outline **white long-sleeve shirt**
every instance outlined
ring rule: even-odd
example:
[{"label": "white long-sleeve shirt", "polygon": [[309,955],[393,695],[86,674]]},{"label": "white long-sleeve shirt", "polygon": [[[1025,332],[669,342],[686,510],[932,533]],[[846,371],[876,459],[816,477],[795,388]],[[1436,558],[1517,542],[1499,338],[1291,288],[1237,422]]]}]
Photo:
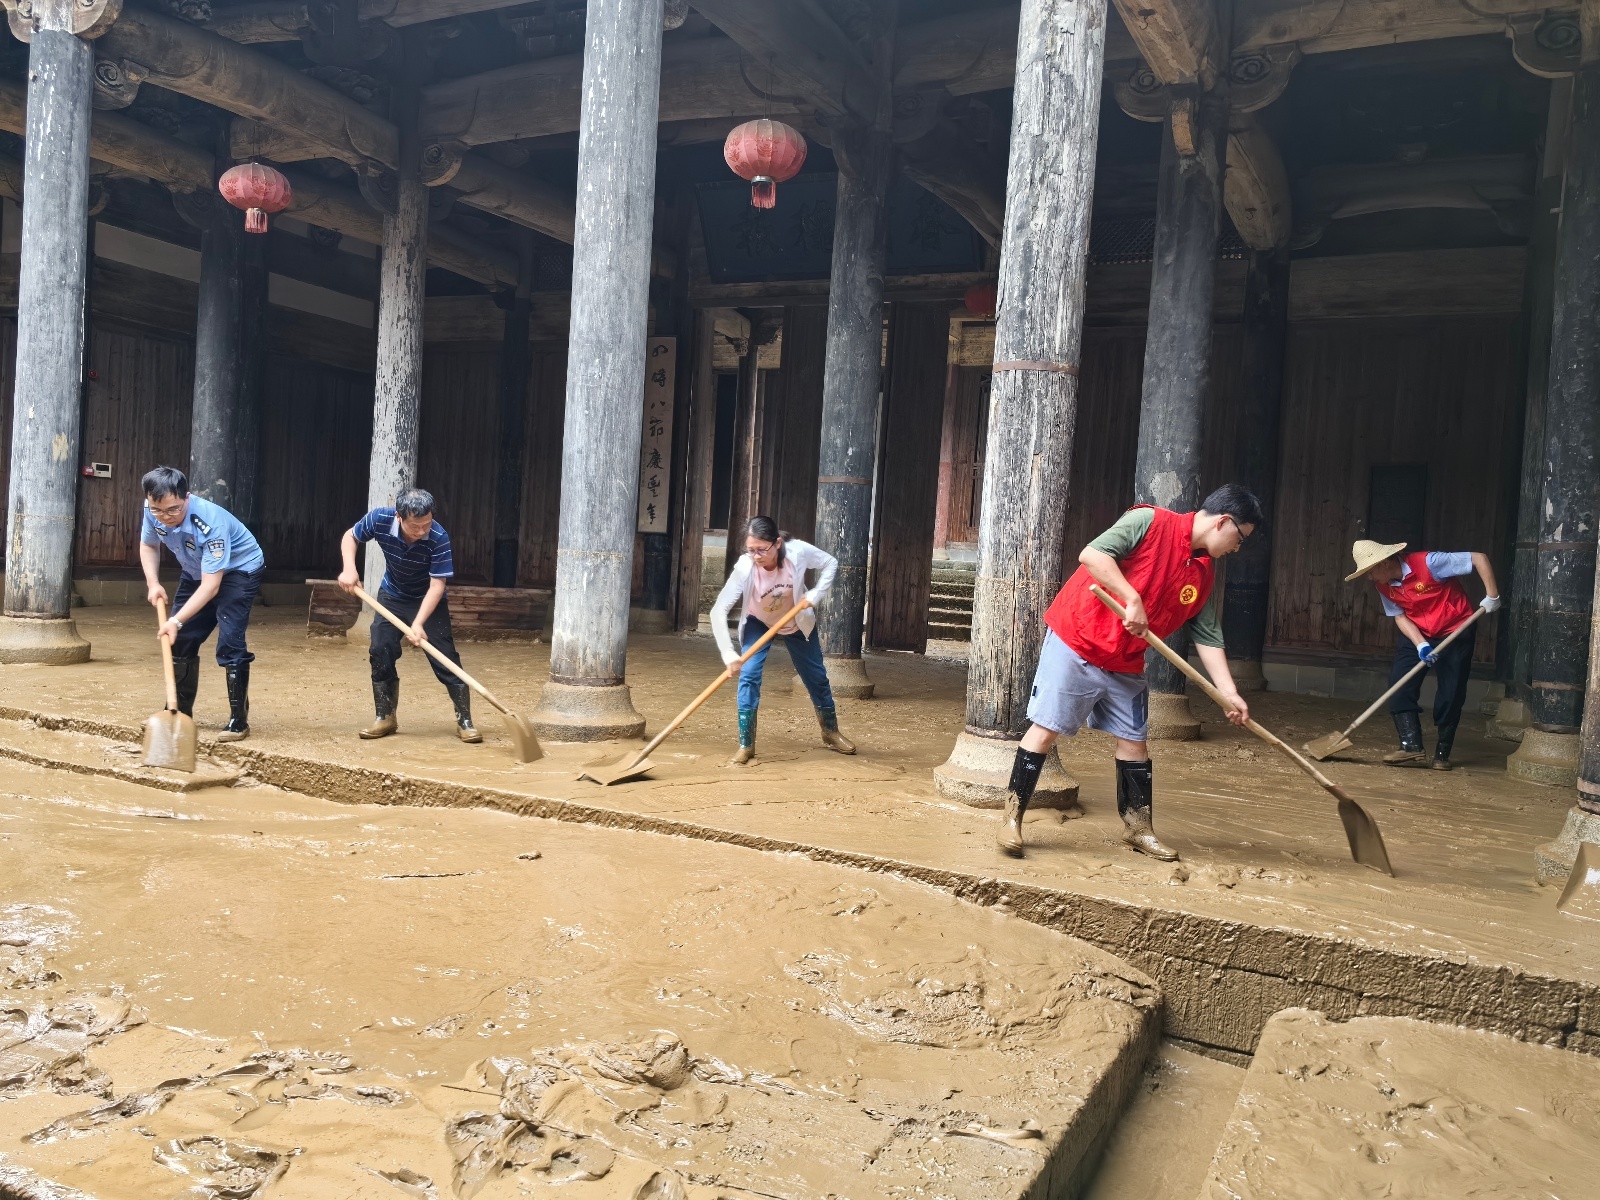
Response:
[{"label": "white long-sleeve shirt", "polygon": [[[833,585],[838,566],[838,559],[806,541],[790,538],[784,542],[785,559],[794,566],[794,604],[803,597],[809,599],[813,607],[805,609],[794,619],[800,630],[808,638],[814,634],[816,621],[814,608]],[[745,600],[754,566],[750,554],[740,556],[717,598],[710,615],[712,630],[724,663],[728,665],[740,656],[728,634],[728,617],[734,605]],[[813,569],[819,572],[815,586],[802,593],[806,572]],[[746,604],[739,625],[740,641],[742,644],[744,625],[751,615]]]}]

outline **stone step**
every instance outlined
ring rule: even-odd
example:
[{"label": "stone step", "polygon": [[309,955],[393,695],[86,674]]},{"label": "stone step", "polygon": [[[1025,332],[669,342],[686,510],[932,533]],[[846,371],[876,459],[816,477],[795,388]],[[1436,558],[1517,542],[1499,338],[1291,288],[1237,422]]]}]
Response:
[{"label": "stone step", "polygon": [[928,637],[936,639],[967,642],[971,640],[971,630],[970,625],[948,625],[930,621]]},{"label": "stone step", "polygon": [[956,583],[935,581],[931,586],[930,590],[933,595],[943,595],[957,597],[963,597],[970,600],[975,590],[973,583]]},{"label": "stone step", "polygon": [[970,609],[962,610],[936,606],[929,606],[929,620],[945,624],[970,626],[972,614]]}]

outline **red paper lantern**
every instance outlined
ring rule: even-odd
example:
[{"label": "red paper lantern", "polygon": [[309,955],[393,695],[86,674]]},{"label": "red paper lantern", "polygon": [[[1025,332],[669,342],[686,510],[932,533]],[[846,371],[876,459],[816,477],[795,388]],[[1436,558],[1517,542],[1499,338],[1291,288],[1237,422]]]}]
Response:
[{"label": "red paper lantern", "polygon": [[218,184],[220,193],[227,202],[235,207],[246,210],[245,229],[251,233],[265,233],[268,228],[267,214],[281,212],[289,205],[292,194],[288,180],[278,170],[263,164],[251,162],[236,165],[223,174]]},{"label": "red paper lantern", "polygon": [[753,207],[769,209],[775,207],[775,185],[793,178],[805,162],[807,150],[806,141],[798,131],[782,122],[762,119],[742,123],[728,134],[724,150],[726,162],[735,173],[752,183],[752,203]]},{"label": "red paper lantern", "polygon": [[964,293],[964,303],[967,311],[977,317],[990,318],[995,316],[997,310],[998,292],[996,284],[985,282],[972,285]]}]

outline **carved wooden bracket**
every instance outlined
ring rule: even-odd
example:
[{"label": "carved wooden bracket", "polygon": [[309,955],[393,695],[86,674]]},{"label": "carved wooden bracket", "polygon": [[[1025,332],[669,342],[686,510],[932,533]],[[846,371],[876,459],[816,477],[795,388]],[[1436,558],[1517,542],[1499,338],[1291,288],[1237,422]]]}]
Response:
[{"label": "carved wooden bracket", "polygon": [[129,107],[136,97],[145,74],[140,66],[129,61],[97,56],[93,76],[93,107],[98,110],[119,110]]},{"label": "carved wooden bracket", "polygon": [[389,216],[398,216],[398,179],[395,173],[376,164],[368,164],[356,170],[358,189],[361,195],[371,207]]},{"label": "carved wooden bracket", "polygon": [[121,13],[122,0],[3,0],[11,32],[20,42],[29,42],[35,29],[45,28],[63,30],[88,39],[97,38],[111,27]]},{"label": "carved wooden bracket", "polygon": [[948,94],[941,87],[897,91],[893,97],[892,118],[892,140],[898,144],[917,140],[932,131],[939,123]]},{"label": "carved wooden bracket", "polygon": [[[1234,113],[1250,113],[1265,107],[1280,97],[1302,55],[1297,44],[1283,43],[1234,55],[1229,68],[1229,110]],[[1124,112],[1136,119],[1153,123],[1165,121],[1185,92],[1185,85],[1165,85],[1146,64],[1140,63],[1125,79],[1114,85],[1115,99]]]},{"label": "carved wooden bracket", "polygon": [[228,220],[238,220],[238,213],[213,190],[173,191],[171,199],[174,210],[189,225],[203,232],[207,231]]},{"label": "carved wooden bracket", "polygon": [[1577,11],[1526,14],[1508,17],[1506,21],[1505,34],[1512,42],[1513,57],[1524,69],[1537,76],[1549,79],[1570,76],[1579,66],[1582,38]]},{"label": "carved wooden bracket", "polygon": [[460,170],[467,147],[457,142],[434,142],[423,146],[420,158],[420,177],[425,186],[437,187],[450,183]]}]

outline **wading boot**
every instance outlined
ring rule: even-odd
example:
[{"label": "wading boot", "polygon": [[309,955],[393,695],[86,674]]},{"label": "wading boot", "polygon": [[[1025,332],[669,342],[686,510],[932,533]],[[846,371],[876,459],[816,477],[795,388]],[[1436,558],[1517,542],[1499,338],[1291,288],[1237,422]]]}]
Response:
[{"label": "wading boot", "polygon": [[851,755],[856,753],[856,745],[839,732],[836,708],[816,708],[821,730],[823,744],[828,748],[842,754]]},{"label": "wading boot", "polygon": [[1018,746],[1008,786],[1003,822],[996,836],[997,849],[1011,857],[1021,858],[1024,854],[1022,827],[1024,816],[1041,774],[1048,752],[1029,751]]},{"label": "wading boot", "polygon": [[397,732],[398,726],[396,713],[398,696],[398,680],[374,680],[372,684],[375,710],[377,719],[372,725],[360,732],[359,736],[363,739],[370,740],[385,737]]},{"label": "wading boot", "polygon": [[1416,712],[1393,713],[1393,718],[1400,741],[1400,748],[1384,755],[1384,762],[1393,765],[1422,761],[1424,757],[1420,714]]},{"label": "wading boot", "polygon": [[174,658],[174,668],[178,707],[179,711],[192,717],[199,681],[199,656]]},{"label": "wading boot", "polygon": [[1164,845],[1157,837],[1153,828],[1153,771],[1151,760],[1133,761],[1117,760],[1118,810],[1125,826],[1123,842],[1138,852],[1162,861],[1177,861],[1179,853]]},{"label": "wading boot", "polygon": [[1431,764],[1432,769],[1442,771],[1448,771],[1452,769],[1450,759],[1456,727],[1451,727],[1436,729],[1437,739],[1435,752]]},{"label": "wading boot", "polygon": [[250,663],[242,663],[225,668],[226,686],[230,708],[230,720],[216,738],[217,742],[232,742],[245,739],[249,734],[248,716],[249,712],[249,691]]},{"label": "wading boot", "polygon": [[457,682],[447,686],[455,711],[459,737],[462,742],[471,744],[482,743],[482,734],[473,725],[470,708],[470,688],[465,683]]},{"label": "wading boot", "polygon": [[737,711],[739,747],[728,765],[746,765],[754,760],[758,709],[743,710]]}]

